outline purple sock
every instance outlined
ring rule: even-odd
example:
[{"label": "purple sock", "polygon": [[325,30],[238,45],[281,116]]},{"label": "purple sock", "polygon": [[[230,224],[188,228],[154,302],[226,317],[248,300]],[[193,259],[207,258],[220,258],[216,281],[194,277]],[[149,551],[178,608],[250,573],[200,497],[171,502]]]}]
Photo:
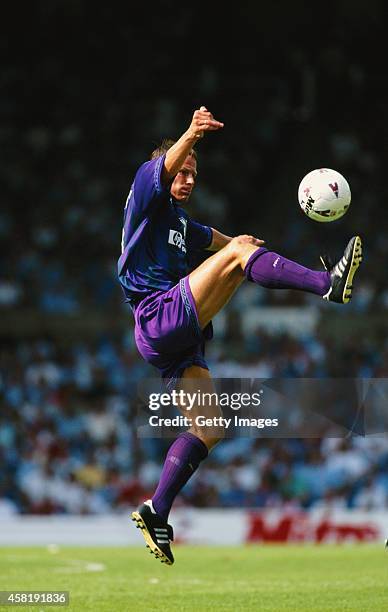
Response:
[{"label": "purple sock", "polygon": [[313,293],[322,296],[330,289],[330,274],[326,271],[314,271],[285,258],[279,254],[269,251],[261,247],[252,254],[247,263],[245,269],[245,274],[247,279],[264,287],[275,289],[297,289]]},{"label": "purple sock", "polygon": [[205,444],[196,436],[188,432],[184,432],[178,436],[169,449],[166,458],[158,485],[152,500],[152,504],[155,511],[166,521],[168,517],[172,504],[176,496],[196,470],[202,460],[206,458],[208,454],[208,450]]}]

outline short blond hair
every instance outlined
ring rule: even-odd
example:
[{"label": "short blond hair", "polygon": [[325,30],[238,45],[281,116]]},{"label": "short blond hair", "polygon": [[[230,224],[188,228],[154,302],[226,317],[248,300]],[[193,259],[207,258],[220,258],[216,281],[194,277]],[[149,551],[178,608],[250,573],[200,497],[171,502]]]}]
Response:
[{"label": "short blond hair", "polygon": [[[150,159],[152,160],[157,158],[161,156],[167,152],[175,143],[176,141],[173,140],[168,138],[164,138],[166,139],[163,139],[159,146],[155,149],[152,151]],[[191,149],[191,150],[188,155],[194,157],[194,159],[197,159],[197,155],[194,149]]]}]

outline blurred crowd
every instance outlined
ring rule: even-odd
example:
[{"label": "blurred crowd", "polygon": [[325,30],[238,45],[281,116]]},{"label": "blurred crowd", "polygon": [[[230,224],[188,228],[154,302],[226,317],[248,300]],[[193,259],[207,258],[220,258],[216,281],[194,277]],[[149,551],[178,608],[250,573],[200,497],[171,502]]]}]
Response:
[{"label": "blurred crowd", "polygon": [[[198,144],[198,181],[188,213],[230,235],[249,232],[265,239],[269,248],[316,269],[322,252],[340,256],[349,237],[360,232],[365,241],[365,257],[352,303],[344,311],[303,292],[269,291],[245,285],[217,323],[215,340],[209,345],[208,362],[215,376],[292,377],[388,377],[388,347],[384,334],[365,334],[332,342],[316,323],[309,326],[303,308],[319,312],[320,316],[356,314],[366,317],[387,312],[388,300],[386,262],[388,254],[387,185],[385,181],[387,84],[385,58],[379,46],[384,37],[383,2],[353,3],[351,12],[342,0],[320,13],[319,41],[310,29],[307,12],[293,3],[285,6],[280,20],[276,6],[234,9],[230,28],[216,28],[203,21],[194,3],[177,10],[173,19],[167,18],[171,3],[166,0],[153,7],[152,22],[147,17],[148,6],[131,7],[131,19],[121,19],[107,4],[88,11],[86,3],[57,1],[31,5],[31,19],[16,19],[0,43],[9,52],[0,73],[1,208],[0,213],[0,316],[10,313],[21,321],[27,312],[49,317],[85,317],[97,312],[111,321],[128,313],[128,324],[120,337],[101,335],[58,340],[37,329],[31,338],[0,328],[0,513],[97,513],[126,509],[154,491],[168,441],[140,439],[136,436],[133,390],[139,380],[155,373],[139,357],[133,342],[131,319],[116,278],[124,203],[135,171],[163,137],[178,138],[188,125],[194,110],[204,103],[226,127]],[[388,506],[388,451],[383,438],[270,440],[242,438],[221,443],[190,482],[177,503],[204,506],[274,506],[382,508]],[[308,220],[298,207],[297,184],[311,168],[333,167],[347,177],[354,196],[348,213],[336,223],[321,224]],[[274,332],[251,324],[260,311],[285,306],[300,309],[303,321]],[[191,32],[211,33],[215,53],[192,41]]]},{"label": "blurred crowd", "polygon": [[[144,438],[138,435],[138,381],[156,374],[139,358],[130,333],[122,339],[101,338],[94,343],[81,342],[60,347],[48,338],[33,342],[3,343],[0,355],[0,515],[16,513],[96,513],[125,510],[153,492],[170,439]],[[252,438],[245,436],[225,440],[214,450],[185,490],[179,502],[196,506],[269,506],[286,504],[306,508],[328,502],[343,507],[375,508],[388,506],[388,449],[385,438],[371,437],[308,439],[280,439]],[[258,331],[244,340],[244,356],[233,360],[225,350],[224,337],[216,337],[214,350],[209,355],[209,364],[215,377],[317,377],[336,376],[388,377],[388,351],[383,342],[372,352],[366,343],[353,341],[344,345],[335,355],[323,337],[306,335],[299,339],[288,334],[272,335]],[[346,369],[338,372],[338,363],[347,363]],[[244,336],[240,329],[239,347]]]}]

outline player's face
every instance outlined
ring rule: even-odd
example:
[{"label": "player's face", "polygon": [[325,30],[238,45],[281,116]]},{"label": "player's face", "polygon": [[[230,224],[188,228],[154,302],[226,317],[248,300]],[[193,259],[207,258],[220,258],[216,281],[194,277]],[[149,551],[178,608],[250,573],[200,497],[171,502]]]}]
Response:
[{"label": "player's face", "polygon": [[174,198],[181,203],[187,202],[190,196],[195,184],[197,173],[197,167],[195,158],[192,156],[188,156],[185,161],[182,167],[173,180],[170,191]]}]

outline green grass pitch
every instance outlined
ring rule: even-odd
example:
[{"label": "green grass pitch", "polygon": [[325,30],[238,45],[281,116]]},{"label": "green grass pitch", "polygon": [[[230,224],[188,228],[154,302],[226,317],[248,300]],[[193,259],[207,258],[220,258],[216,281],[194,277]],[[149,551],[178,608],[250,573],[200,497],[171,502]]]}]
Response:
[{"label": "green grass pitch", "polygon": [[169,568],[157,561],[145,548],[71,547],[28,548],[6,547],[0,549],[0,590],[70,590],[70,607],[17,606],[0,608],[6,610],[14,609],[40,611],[68,610],[101,612],[154,611],[173,612],[232,611],[268,611],[281,612],[344,611],[381,612],[388,609],[388,555],[382,546],[362,545],[285,546],[253,545],[238,548],[174,546],[176,564]]}]

